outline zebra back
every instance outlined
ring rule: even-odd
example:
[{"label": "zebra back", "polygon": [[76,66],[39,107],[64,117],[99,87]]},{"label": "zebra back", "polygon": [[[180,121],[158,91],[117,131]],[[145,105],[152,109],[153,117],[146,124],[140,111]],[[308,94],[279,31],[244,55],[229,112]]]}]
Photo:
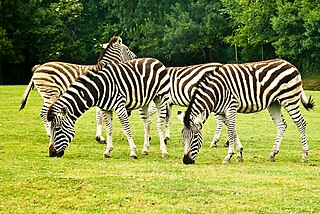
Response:
[{"label": "zebra back", "polygon": [[[103,50],[100,56],[97,64],[93,65],[83,65],[61,62],[50,62],[43,64],[35,69],[31,80],[37,89],[44,100],[45,103],[51,103],[64,92],[65,92],[70,85],[72,83],[82,75],[86,74],[90,70],[101,70],[106,64],[114,61],[119,62],[134,59],[130,57],[135,57],[135,54],[128,49],[128,47],[123,44],[120,37],[113,37],[107,44],[103,46]],[[24,108],[28,95],[29,87],[27,87],[25,94],[27,96],[23,96],[20,110]]]},{"label": "zebra back", "polygon": [[204,64],[194,65],[182,67],[168,67],[167,70],[170,76],[170,103],[174,105],[184,106],[188,106],[189,103],[198,83],[201,78],[206,72],[210,72],[217,67],[222,65],[219,63],[208,63]]}]

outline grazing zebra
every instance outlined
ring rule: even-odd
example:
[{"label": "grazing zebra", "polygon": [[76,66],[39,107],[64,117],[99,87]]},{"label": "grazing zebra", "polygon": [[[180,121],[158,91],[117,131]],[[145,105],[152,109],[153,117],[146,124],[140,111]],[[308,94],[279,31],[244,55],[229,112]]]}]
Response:
[{"label": "grazing zebra", "polygon": [[[32,68],[33,72],[33,75],[26,89],[22,98],[20,110],[21,110],[25,107],[29,93],[32,87],[35,86],[39,92],[44,101],[44,104],[40,113],[40,115],[44,123],[48,136],[50,136],[50,124],[47,120],[47,112],[50,105],[60,96],[65,92],[72,82],[73,82],[77,79],[82,75],[86,74],[90,70],[101,70],[107,63],[114,62],[119,62],[128,60],[132,59],[136,57],[134,53],[129,50],[128,47],[122,44],[122,39],[119,37],[112,37],[109,42],[103,46],[103,50],[100,56],[96,65],[81,65],[62,62],[49,62],[41,65],[37,65]],[[102,124],[105,112],[98,110],[97,113],[97,130],[101,129]],[[108,121],[106,121],[107,125],[108,128]]]},{"label": "grazing zebra", "polygon": [[[160,138],[160,148],[164,157],[168,155],[164,141],[163,128],[166,116],[169,87],[169,77],[164,66],[160,61],[150,58],[143,58],[120,63],[112,63],[108,64],[100,71],[89,72],[85,75],[81,76],[77,81],[70,86],[68,90],[51,105],[48,112],[48,119],[51,123],[51,133],[49,153],[50,157],[61,157],[64,153],[64,151],[74,136],[74,122],[87,110],[94,105],[106,111],[114,111],[120,119],[122,125],[130,146],[130,158],[137,158],[135,151],[136,147],[132,138],[128,118],[128,110],[139,109],[140,113],[145,125],[145,135],[144,150],[147,150],[149,146],[149,121],[148,106],[151,101],[155,102],[157,106],[157,126]],[[104,156],[108,155],[109,151],[105,151]]]},{"label": "grazing zebra", "polygon": [[[306,131],[306,123],[300,112],[300,102],[307,110],[313,108],[314,103],[311,97],[307,98],[302,87],[302,81],[299,71],[293,65],[286,61],[279,59],[243,64],[231,64],[223,65],[209,73],[206,73],[200,81],[187,109],[184,118],[184,127],[182,131],[182,136],[184,140],[184,155],[183,162],[186,164],[194,163],[194,160],[202,144],[202,136],[201,129],[211,111],[220,115],[228,127],[228,136],[229,146],[228,153],[223,162],[228,163],[234,153],[234,141],[236,134],[235,130],[236,122],[236,113],[253,113],[268,108],[270,115],[275,123],[277,128],[277,134],[273,148],[269,156],[269,161],[274,161],[275,156],[279,151],[282,138],[287,125],[281,113],[281,106],[283,106],[297,126],[299,130],[302,142],[302,162],[308,162],[308,149]],[[240,148],[238,158],[242,159],[242,148]]]},{"label": "grazing zebra", "polygon": [[[218,66],[223,65],[219,63],[206,63],[204,64],[194,65],[182,67],[168,67],[167,70],[170,76],[170,81],[169,106],[168,115],[166,119],[166,140],[170,139],[170,121],[171,115],[172,105],[176,105],[184,107],[187,107],[190,101],[196,87],[197,83],[204,74],[205,73],[214,69]],[[218,116],[214,115],[217,121],[217,128],[211,143],[211,147],[216,147],[218,141],[222,130],[223,124],[222,120]],[[156,112],[155,105],[152,105],[149,111],[150,116]],[[240,141],[237,142],[240,144]]]}]

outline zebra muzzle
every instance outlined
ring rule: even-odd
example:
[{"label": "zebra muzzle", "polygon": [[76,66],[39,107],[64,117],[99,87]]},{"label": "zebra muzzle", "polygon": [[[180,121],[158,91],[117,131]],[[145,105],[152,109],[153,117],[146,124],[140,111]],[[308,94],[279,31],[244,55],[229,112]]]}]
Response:
[{"label": "zebra muzzle", "polygon": [[195,162],[191,157],[190,152],[189,152],[185,155],[184,155],[183,159],[183,163],[187,165],[190,164],[194,164]]},{"label": "zebra muzzle", "polygon": [[49,157],[62,157],[64,155],[64,151],[58,152],[56,152],[56,150],[53,144],[51,144],[49,148]]}]

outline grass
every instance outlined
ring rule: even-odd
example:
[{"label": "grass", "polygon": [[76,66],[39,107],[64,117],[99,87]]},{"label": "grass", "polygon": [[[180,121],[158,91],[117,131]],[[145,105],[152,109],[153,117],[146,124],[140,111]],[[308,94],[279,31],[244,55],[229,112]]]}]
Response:
[{"label": "grass", "polygon": [[[152,141],[148,156],[141,155],[143,140],[143,126],[136,110],[130,118],[133,136],[138,149],[138,160],[130,160],[128,143],[117,118],[114,119],[114,148],[111,159],[103,159],[104,146],[95,142],[95,108],[91,109],[76,122],[76,136],[67,149],[63,158],[48,158],[48,138],[39,115],[42,104],[42,99],[35,90],[31,92],[27,105],[24,110],[18,112],[20,102],[25,86],[0,86],[0,213],[142,213],[302,213],[319,213],[320,181],[320,152],[319,148],[320,134],[320,92],[307,91],[307,95],[312,95],[316,102],[315,111],[306,112],[303,108],[302,112],[308,124],[307,131],[310,151],[308,163],[300,163],[301,153],[300,137],[297,129],[287,114],[283,114],[288,124],[280,152],[276,157],[276,162],[268,162],[267,158],[272,147],[276,132],[275,127],[267,111],[248,115],[238,115],[238,133],[244,147],[245,162],[237,163],[234,156],[231,164],[221,164],[228,150],[222,146],[226,138],[226,132],[224,128],[218,149],[209,148],[215,125],[214,117],[210,117],[204,127],[204,143],[196,160],[196,165],[182,165],[183,145],[180,134],[182,127],[177,118],[173,117],[170,141],[167,146],[169,158],[161,158],[154,116],[151,133]],[[174,114],[181,108],[174,107]]]}]

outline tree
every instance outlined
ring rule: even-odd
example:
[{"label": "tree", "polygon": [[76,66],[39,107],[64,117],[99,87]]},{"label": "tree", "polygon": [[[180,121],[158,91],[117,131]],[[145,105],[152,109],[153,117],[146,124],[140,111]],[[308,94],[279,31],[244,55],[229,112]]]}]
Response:
[{"label": "tree", "polygon": [[223,12],[229,16],[229,22],[233,30],[233,33],[225,38],[226,41],[241,48],[241,55],[243,61],[249,61],[258,60],[275,57],[274,50],[272,43],[276,38],[276,34],[271,25],[271,20],[276,11],[275,8],[275,0],[268,1],[264,0],[249,1],[241,0],[222,0],[223,5],[224,7]]}]

